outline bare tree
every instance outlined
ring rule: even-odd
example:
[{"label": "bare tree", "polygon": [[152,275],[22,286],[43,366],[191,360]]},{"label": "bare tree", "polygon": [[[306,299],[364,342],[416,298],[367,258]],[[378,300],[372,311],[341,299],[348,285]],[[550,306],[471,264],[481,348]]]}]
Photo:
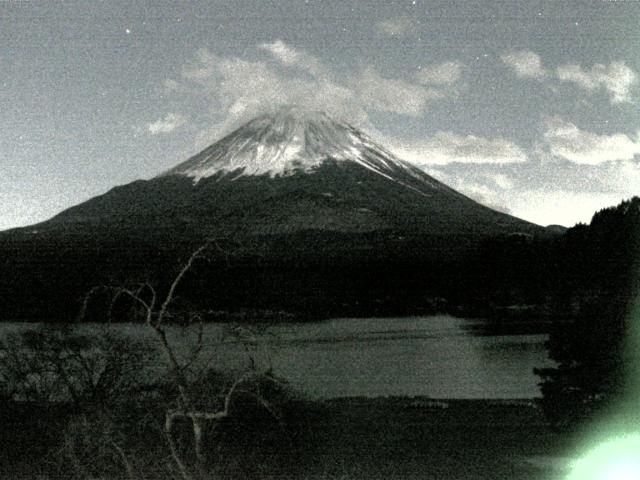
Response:
[{"label": "bare tree", "polygon": [[[204,321],[202,315],[196,311],[188,312],[188,323],[196,328],[195,340],[188,355],[182,357],[178,355],[167,334],[166,326],[170,318],[170,307],[182,282],[197,261],[206,258],[206,253],[212,246],[222,251],[215,241],[208,241],[193,252],[174,277],[165,294],[161,295],[150,282],[141,283],[132,288],[120,286],[96,286],[85,296],[80,318],[85,319],[88,306],[93,296],[102,291],[110,292],[110,319],[116,302],[127,301],[136,306],[142,314],[143,322],[152,332],[165,358],[169,376],[176,388],[176,397],[173,406],[166,408],[164,422],[164,434],[174,463],[181,477],[185,480],[193,480],[194,476],[203,475],[206,461],[204,435],[207,427],[214,429],[233,413],[234,402],[239,398],[250,398],[263,409],[282,427],[281,415],[278,408],[261,393],[261,386],[265,381],[280,384],[272,375],[259,372],[252,357],[248,369],[232,381],[224,383],[217,399],[203,401],[194,395],[189,373],[190,369],[196,362],[203,350],[204,342]],[[190,426],[191,435],[196,462],[195,471],[182,456],[175,439],[175,425],[178,420],[186,420]],[[124,451],[119,449],[118,454],[126,458]]]},{"label": "bare tree", "polygon": [[[134,480],[135,474],[132,460],[124,454],[123,423],[116,414],[122,406],[134,404],[143,380],[142,367],[152,355],[148,344],[107,329],[96,334],[95,328],[79,331],[68,325],[45,325],[34,328],[27,328],[9,335],[0,344],[0,383],[7,401],[6,407],[9,411],[20,404],[30,405],[31,412],[50,412],[52,419],[65,419],[64,426],[57,431],[58,441],[48,436],[54,432],[42,432],[43,444],[50,452],[41,461],[51,469],[74,473],[79,478],[96,477],[89,472],[104,474],[125,471],[129,480]],[[28,429],[30,419],[17,408],[15,421]]]},{"label": "bare tree", "polygon": [[74,332],[70,326],[56,326],[44,325],[37,328],[9,334],[0,344],[0,384],[4,386],[6,396],[18,401],[41,402],[70,402],[79,410],[84,405],[115,401],[129,394],[129,390],[140,381],[139,367],[152,352],[141,342],[107,331],[98,336]]}]

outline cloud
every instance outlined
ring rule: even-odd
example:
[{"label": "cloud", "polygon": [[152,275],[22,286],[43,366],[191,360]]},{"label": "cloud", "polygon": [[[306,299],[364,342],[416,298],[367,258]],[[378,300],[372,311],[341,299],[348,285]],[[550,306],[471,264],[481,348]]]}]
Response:
[{"label": "cloud", "polygon": [[378,74],[372,67],[368,67],[361,73],[354,86],[364,104],[375,110],[410,116],[421,116],[428,101],[434,99],[442,98],[444,94],[438,91],[429,89],[398,79],[385,78]]},{"label": "cloud", "polygon": [[318,59],[285,43],[281,40],[277,40],[271,43],[262,43],[257,47],[268,52],[280,62],[284,65],[289,66],[296,66],[305,70],[314,75],[321,76],[325,74],[324,69]]},{"label": "cloud", "polygon": [[149,132],[153,135],[164,133],[169,133],[173,131],[177,128],[183,125],[186,121],[186,119],[183,115],[175,113],[168,113],[165,117],[154,122],[148,124],[147,128]]},{"label": "cloud", "polygon": [[[441,166],[424,166],[427,173],[442,181],[456,190],[485,205],[541,225],[557,224],[571,226],[578,222],[589,222],[594,212],[599,209],[619,203],[623,199],[628,198],[637,193],[637,187],[640,183],[640,162],[627,161],[618,163],[614,162],[595,166],[587,165],[573,165],[560,169],[549,169],[548,165],[532,162],[528,163],[526,168],[517,166],[483,164],[473,165],[452,164]],[[508,180],[506,185],[497,185],[504,180]]]},{"label": "cloud", "polygon": [[438,167],[432,168],[427,166],[423,169],[430,175],[444,183],[457,191],[481,204],[493,209],[504,213],[511,214],[512,212],[506,200],[501,194],[501,192],[496,190],[494,185],[488,185],[482,181],[485,175],[473,175],[469,177],[462,176],[450,171],[446,168]]},{"label": "cloud", "polygon": [[[555,78],[560,81],[572,83],[585,90],[592,92],[603,89],[609,94],[612,104],[631,102],[631,89],[638,80],[638,74],[623,61],[614,61],[608,65],[600,64],[593,65],[589,70],[577,64],[566,64],[558,66],[555,70]],[[539,55],[531,51],[518,51],[508,53],[501,56],[501,60],[515,71],[517,76],[523,78],[535,78],[540,80],[551,78],[551,73],[545,69]]]},{"label": "cloud", "polygon": [[573,123],[565,121],[558,117],[554,117],[546,121],[546,130],[544,134],[544,138],[548,145],[552,154],[578,164],[595,165],[610,161],[621,160],[632,160],[636,154],[640,154],[640,135],[634,140],[622,133],[607,135],[601,135],[581,130]]},{"label": "cloud", "polygon": [[266,52],[264,58],[248,60],[243,58],[217,55],[206,49],[200,49],[193,60],[189,62],[181,69],[181,86],[171,85],[174,90],[189,91],[196,105],[208,105],[207,118],[199,118],[207,126],[198,137],[196,146],[201,147],[225,132],[256,115],[280,106],[294,104],[311,109],[324,111],[370,132],[375,131],[368,117],[373,112],[389,113],[410,117],[424,116],[429,103],[447,97],[451,92],[445,81],[450,81],[455,75],[453,64],[441,68],[439,80],[443,83],[429,87],[418,83],[384,75],[371,66],[337,76],[317,58],[280,40],[272,42],[257,45],[258,51]]},{"label": "cloud", "polygon": [[541,79],[546,77],[549,74],[543,66],[539,55],[531,51],[520,51],[516,52],[511,52],[500,57],[505,64],[513,69],[518,77],[525,78],[534,78]]},{"label": "cloud", "polygon": [[418,81],[423,84],[428,85],[454,85],[460,78],[463,66],[459,61],[450,61],[439,64],[426,67],[421,70],[417,75]]},{"label": "cloud", "polygon": [[387,37],[405,38],[417,35],[417,30],[416,26],[412,20],[406,17],[399,17],[377,22],[376,27],[380,34]]},{"label": "cloud", "polygon": [[[203,134],[203,141],[208,140],[224,131],[265,111],[282,105],[295,104],[312,109],[324,110],[339,118],[348,118],[356,124],[366,124],[368,116],[351,88],[326,76],[308,75],[300,75],[287,68],[281,68],[282,62],[275,65],[262,61],[251,61],[238,58],[218,56],[204,49],[198,52],[196,60],[182,69],[183,78],[196,88],[193,93],[198,97],[204,97],[209,106],[209,113],[213,118],[207,121],[209,127]],[[286,54],[287,61],[298,62],[299,56]]]},{"label": "cloud", "polygon": [[489,180],[498,187],[504,190],[508,190],[513,188],[513,182],[511,178],[507,175],[500,173],[484,173],[484,177]]},{"label": "cloud", "polygon": [[608,172],[604,172],[606,176],[609,185],[612,190],[623,193],[623,196],[628,197],[638,194],[638,187],[640,184],[640,162],[636,161],[626,161],[620,162],[605,164],[611,170]]},{"label": "cloud", "polygon": [[630,94],[631,87],[637,82],[638,77],[636,73],[622,61],[616,61],[607,66],[602,64],[595,64],[589,70],[585,70],[582,66],[575,64],[569,64],[558,66],[556,72],[559,79],[564,82],[571,82],[586,90],[592,92],[604,88],[610,96],[612,103],[623,103],[631,101]]},{"label": "cloud", "polygon": [[500,212],[510,214],[512,213],[512,209],[507,204],[504,199],[501,198],[499,194],[492,189],[482,184],[466,183],[454,180],[452,183],[450,179],[449,185],[451,186],[461,193],[481,204]]},{"label": "cloud", "polygon": [[640,182],[640,163],[639,159],[610,162],[593,165],[549,161],[549,151],[540,150],[530,154],[528,162],[517,164],[481,164],[453,163],[445,165],[426,165],[422,167],[427,172],[462,193],[485,205],[505,211],[505,206],[516,216],[542,225],[555,224],[570,226],[580,221],[587,223],[596,210],[619,203],[623,199],[637,195]]},{"label": "cloud", "polygon": [[211,54],[207,48],[202,48],[197,51],[195,61],[188,65],[182,68],[182,77],[198,82],[201,82],[211,77],[215,72],[215,68],[217,61],[217,57]]},{"label": "cloud", "polygon": [[443,165],[454,163],[499,164],[519,163],[527,160],[525,153],[515,144],[505,139],[500,138],[494,139],[489,139],[472,135],[463,136],[448,132],[439,132],[430,139],[417,142],[410,142],[390,143],[390,149],[399,157],[417,165]]},{"label": "cloud", "polygon": [[291,47],[280,40],[277,40],[271,43],[264,43],[258,46],[260,48],[268,51],[283,63],[286,64],[293,64],[299,61],[301,55],[297,50]]},{"label": "cloud", "polygon": [[166,78],[162,83],[161,90],[162,94],[166,94],[169,95],[177,93],[184,93],[184,86],[180,82],[176,80],[171,78]]}]

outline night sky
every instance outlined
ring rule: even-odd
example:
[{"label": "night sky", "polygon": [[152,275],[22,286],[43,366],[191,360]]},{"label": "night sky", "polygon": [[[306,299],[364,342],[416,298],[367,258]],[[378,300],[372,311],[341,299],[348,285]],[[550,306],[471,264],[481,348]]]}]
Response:
[{"label": "night sky", "polygon": [[604,1],[367,1],[329,1],[79,2],[0,0],[0,229],[30,224],[46,219],[68,207],[135,179],[152,177],[193,155],[241,122],[281,104],[297,104],[321,110],[360,127],[387,148],[476,200],[536,223],[569,225],[589,220],[594,211],[640,193],[640,2],[632,0]]}]

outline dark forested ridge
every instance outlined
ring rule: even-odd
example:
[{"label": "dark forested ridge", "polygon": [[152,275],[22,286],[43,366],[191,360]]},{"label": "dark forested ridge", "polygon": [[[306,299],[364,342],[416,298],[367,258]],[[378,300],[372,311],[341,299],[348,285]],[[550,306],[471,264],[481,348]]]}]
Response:
[{"label": "dark forested ridge", "polygon": [[[288,319],[293,316],[314,318],[341,315],[362,315],[407,314],[434,311],[434,302],[440,302],[445,293],[455,290],[465,272],[463,265],[470,252],[478,246],[478,238],[466,236],[409,237],[393,231],[356,234],[335,232],[307,231],[289,235],[256,236],[239,243],[222,237],[207,253],[207,260],[195,264],[181,287],[181,298],[194,307],[204,310],[239,315],[249,312],[277,312]],[[61,235],[49,237],[46,244],[26,237],[4,239],[0,247],[6,254],[0,287],[5,293],[0,299],[4,320],[70,320],[77,314],[84,294],[97,285],[122,285],[148,281],[164,289],[182,263],[199,244],[188,240],[172,242],[171,249],[142,238],[115,238],[99,235],[92,238]]]},{"label": "dark forested ridge", "polygon": [[538,370],[543,398],[543,406],[548,416],[558,425],[573,425],[594,417],[628,397],[636,381],[633,364],[638,362],[637,346],[629,342],[638,335],[639,319],[634,311],[640,295],[640,198],[636,197],[617,206],[596,212],[589,226],[580,225],[568,231],[560,243],[562,253],[574,252],[562,266],[566,272],[560,279],[556,302],[556,311],[565,312],[564,319],[553,324],[548,346],[550,356],[558,367]]},{"label": "dark forested ridge", "polygon": [[[272,316],[314,318],[341,315],[404,315],[439,311],[494,318],[497,324],[504,319],[549,319],[572,318],[584,302],[610,292],[628,299],[638,248],[638,203],[637,197],[595,214],[590,225],[580,224],[561,233],[553,230],[541,234],[518,233],[495,235],[418,235],[390,229],[371,232],[299,231],[288,234],[244,236],[242,242],[222,236],[208,252],[206,261],[198,262],[184,282],[180,295],[185,304],[211,313],[211,318]],[[55,229],[44,236],[23,230],[1,234],[2,267],[0,306],[4,320],[70,320],[76,316],[84,294],[95,285],[119,285],[147,280],[163,289],[184,261],[205,239],[175,232],[172,239],[168,233],[155,231],[167,241],[159,242],[152,228],[147,235],[117,235],[107,226],[97,226],[88,234]]]}]

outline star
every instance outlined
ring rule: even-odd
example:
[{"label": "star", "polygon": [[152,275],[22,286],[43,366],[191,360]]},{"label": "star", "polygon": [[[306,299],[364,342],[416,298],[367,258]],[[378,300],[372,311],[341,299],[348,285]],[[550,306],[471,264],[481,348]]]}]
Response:
[{"label": "star", "polygon": [[131,32],[131,30],[127,28],[126,30],[125,28],[125,33],[128,34],[132,33]]}]

